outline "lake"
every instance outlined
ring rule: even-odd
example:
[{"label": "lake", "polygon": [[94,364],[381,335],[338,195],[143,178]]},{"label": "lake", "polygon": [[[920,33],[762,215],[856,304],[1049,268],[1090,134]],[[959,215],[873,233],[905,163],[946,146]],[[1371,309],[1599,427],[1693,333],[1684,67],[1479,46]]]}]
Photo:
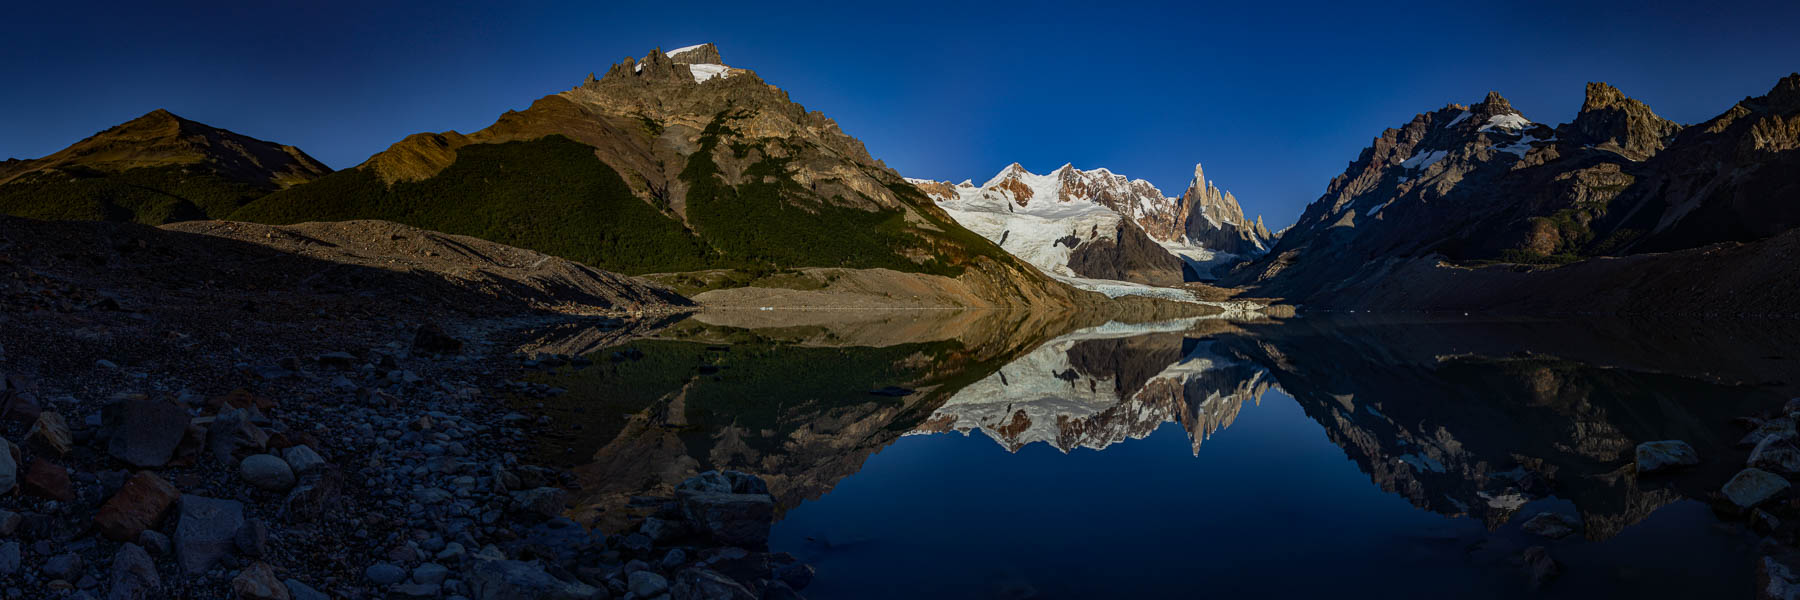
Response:
[{"label": "lake", "polygon": [[[659,494],[700,469],[736,469],[764,477],[782,513],[769,544],[817,567],[810,598],[1022,598],[1244,596],[1457,597],[1746,597],[1753,591],[1757,537],[1739,520],[1715,516],[1716,491],[1745,461],[1738,418],[1779,406],[1794,395],[1800,355],[1792,323],[1456,319],[1423,315],[1305,315],[1279,321],[1180,320],[1137,324],[1074,321],[1059,315],[942,311],[713,312],[621,330],[557,327],[521,351],[589,355],[594,366],[552,370],[537,379],[570,391],[541,403],[555,425],[542,451],[579,474],[581,519],[612,530],[646,514],[631,498]],[[1633,466],[1637,443],[1686,440],[1704,460],[1697,468],[1639,476]],[[1556,538],[1524,523],[1547,513],[1573,531]]]}]

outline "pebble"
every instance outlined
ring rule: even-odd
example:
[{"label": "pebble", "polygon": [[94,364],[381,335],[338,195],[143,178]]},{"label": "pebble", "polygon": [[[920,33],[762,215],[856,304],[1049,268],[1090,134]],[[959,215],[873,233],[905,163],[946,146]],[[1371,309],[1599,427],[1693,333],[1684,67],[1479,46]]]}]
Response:
[{"label": "pebble", "polygon": [[364,573],[366,578],[379,585],[390,585],[398,583],[407,577],[407,571],[395,565],[387,563],[378,563],[367,568]]}]

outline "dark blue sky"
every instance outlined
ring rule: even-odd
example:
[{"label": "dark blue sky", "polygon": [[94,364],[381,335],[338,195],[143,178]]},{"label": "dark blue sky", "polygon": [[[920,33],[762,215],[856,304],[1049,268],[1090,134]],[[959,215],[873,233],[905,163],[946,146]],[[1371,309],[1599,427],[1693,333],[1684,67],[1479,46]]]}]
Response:
[{"label": "dark blue sky", "polygon": [[1587,80],[1609,81],[1671,119],[1689,124],[1712,117],[1745,96],[1764,94],[1782,76],[1800,69],[1800,4],[1495,3],[1239,2],[1217,6],[1110,3],[873,5],[846,2],[790,7],[743,1],[708,8],[703,2],[525,3],[412,6],[357,2],[250,1],[208,3],[35,3],[7,8],[0,36],[0,157],[37,157],[157,107],[256,137],[297,145],[334,168],[348,168],[411,132],[485,128],[502,112],[570,87],[628,54],[712,41],[732,66],[753,69],[807,107],[831,115],[875,155],[908,176],[982,181],[1012,161],[1042,173],[1067,162],[1147,179],[1178,194],[1196,163],[1274,228],[1286,225],[1383,129],[1450,102],[1471,103],[1497,89],[1534,121],[1560,123],[1574,116]]}]

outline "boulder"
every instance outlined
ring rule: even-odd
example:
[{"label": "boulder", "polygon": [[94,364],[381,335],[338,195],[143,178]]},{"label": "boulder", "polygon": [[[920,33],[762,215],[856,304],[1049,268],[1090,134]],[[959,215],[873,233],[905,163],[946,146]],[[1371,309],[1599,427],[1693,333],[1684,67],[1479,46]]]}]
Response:
[{"label": "boulder", "polygon": [[1741,471],[1730,479],[1721,490],[1731,502],[1743,508],[1750,508],[1786,492],[1792,486],[1787,480],[1778,475],[1752,467]]},{"label": "boulder", "polygon": [[160,597],[161,580],[154,561],[142,547],[131,543],[124,543],[113,558],[109,574],[110,583],[106,600],[144,600]]},{"label": "boulder", "polygon": [[178,563],[184,572],[191,574],[203,573],[232,552],[236,545],[236,532],[245,525],[242,504],[237,501],[207,498],[193,495],[183,495],[180,501],[179,514],[174,543]]},{"label": "boulder", "polygon": [[506,560],[476,560],[468,572],[465,586],[471,600],[604,600],[609,594],[603,589],[580,583],[562,581],[552,576],[540,565],[534,562]]},{"label": "boulder", "polygon": [[1699,461],[1697,454],[1688,443],[1678,440],[1643,442],[1636,447],[1636,460],[1638,474],[1647,474],[1683,466],[1697,465]]},{"label": "boulder", "polygon": [[71,552],[51,557],[43,562],[42,569],[44,574],[53,578],[71,580],[78,578],[83,572],[84,562],[79,554]]},{"label": "boulder", "polygon": [[186,432],[190,417],[186,409],[176,402],[139,396],[125,398],[117,408],[117,422],[112,425],[113,434],[108,443],[108,454],[124,462],[142,468],[164,466],[172,459]]},{"label": "boulder", "polygon": [[444,566],[434,563],[424,563],[413,569],[411,573],[412,579],[416,583],[433,585],[440,584],[449,577],[449,570]]},{"label": "boulder", "polygon": [[21,483],[22,490],[27,494],[38,497],[66,502],[74,500],[75,496],[69,474],[64,467],[43,458],[34,458],[28,467]]},{"label": "boulder", "polygon": [[239,573],[231,582],[231,587],[240,599],[247,600],[291,600],[291,596],[287,588],[276,576],[272,568],[267,563],[257,562]]},{"label": "boulder", "polygon": [[51,411],[42,411],[34,422],[26,437],[27,441],[36,441],[60,456],[66,454],[72,449],[73,443],[72,435],[65,420],[59,413]]},{"label": "boulder", "polygon": [[676,576],[675,581],[670,590],[671,600],[757,600],[757,596],[747,588],[721,573],[703,568],[695,567],[682,570]]},{"label": "boulder", "polygon": [[719,544],[754,548],[766,546],[775,516],[773,497],[766,494],[750,494],[678,491],[678,496],[682,511],[691,526],[710,537]]},{"label": "boulder", "polygon": [[260,489],[273,492],[284,492],[295,486],[296,476],[288,463],[279,457],[268,454],[257,454],[245,458],[239,465],[240,474],[247,483]]},{"label": "boulder", "polygon": [[1522,527],[1526,532],[1552,539],[1560,539],[1574,533],[1580,526],[1580,522],[1571,517],[1557,513],[1544,512],[1536,515],[1524,523]]},{"label": "boulder", "polygon": [[135,541],[145,530],[154,528],[166,512],[180,497],[180,492],[173,485],[154,473],[146,471],[133,475],[99,510],[94,519],[96,529],[108,538],[120,542]]}]

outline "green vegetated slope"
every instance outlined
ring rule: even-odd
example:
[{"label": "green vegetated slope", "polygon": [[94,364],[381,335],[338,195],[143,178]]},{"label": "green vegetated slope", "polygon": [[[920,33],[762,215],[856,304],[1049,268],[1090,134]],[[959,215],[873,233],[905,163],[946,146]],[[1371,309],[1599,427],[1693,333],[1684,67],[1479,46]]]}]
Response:
[{"label": "green vegetated slope", "polygon": [[455,162],[437,175],[420,181],[398,181],[389,186],[368,169],[348,169],[264,198],[234,213],[231,219],[276,224],[357,219],[381,219],[533,249],[613,271],[632,273],[709,268],[717,261],[708,247],[678,222],[632,195],[618,173],[594,157],[592,148],[561,136],[551,136],[536,140],[467,146],[459,151]]},{"label": "green vegetated slope", "polygon": [[223,217],[251,201],[269,193],[268,189],[228,179],[202,167],[184,165],[138,168],[112,174],[68,169],[55,173],[47,173],[0,186],[0,213],[43,220],[128,221],[151,225],[180,221]]},{"label": "green vegetated slope", "polygon": [[[701,138],[702,150],[693,155],[680,176],[689,185],[688,202],[691,230],[671,215],[632,195],[619,173],[595,157],[594,148],[557,134],[533,140],[465,146],[450,166],[428,179],[385,184],[367,168],[346,170],[267,196],[231,214],[230,219],[274,224],[353,219],[381,219],[538,250],[605,269],[630,274],[721,269],[760,271],[799,267],[883,268],[954,275],[962,269],[950,259],[936,258],[919,265],[903,257],[899,249],[924,245],[899,211],[867,211],[819,203],[787,173],[785,160],[768,157],[754,164],[745,185],[726,184],[710,157],[727,125],[721,115]],[[985,248],[985,240],[957,241],[966,247]]]}]

